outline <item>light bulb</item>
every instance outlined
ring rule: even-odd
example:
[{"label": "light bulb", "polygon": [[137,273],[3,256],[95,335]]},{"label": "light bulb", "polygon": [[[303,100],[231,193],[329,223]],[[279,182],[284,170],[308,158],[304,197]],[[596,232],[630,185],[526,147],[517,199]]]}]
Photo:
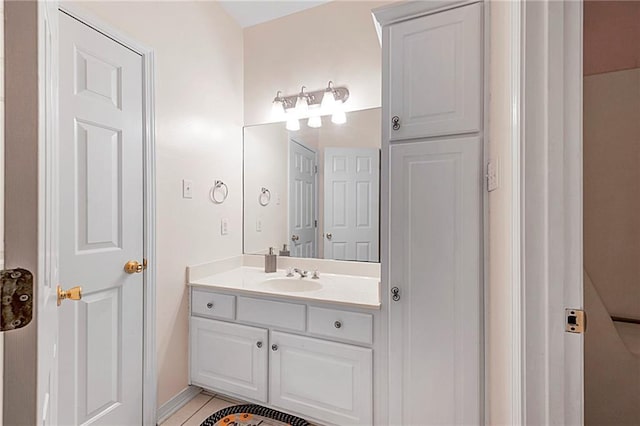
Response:
[{"label": "light bulb", "polygon": [[342,124],[346,123],[346,115],[343,106],[343,102],[341,101],[336,101],[335,104],[334,111],[332,115],[331,121],[335,124]]},{"label": "light bulb", "polygon": [[299,117],[305,116],[308,112],[308,102],[306,96],[299,96],[297,100],[295,109]]},{"label": "light bulb", "polygon": [[286,124],[286,129],[290,131],[296,131],[300,130],[300,124],[298,118],[293,114],[289,113],[288,116]]},{"label": "light bulb", "polygon": [[321,108],[324,114],[330,114],[332,113],[336,103],[335,97],[333,91],[334,90],[328,90],[324,92],[323,98],[321,104]]},{"label": "light bulb", "polygon": [[312,128],[320,128],[322,125],[322,121],[320,116],[318,115],[313,115],[315,116],[311,116],[308,120],[307,125]]},{"label": "light bulb", "polygon": [[273,120],[278,121],[282,121],[285,117],[285,113],[284,109],[283,102],[278,100],[274,100],[272,104],[272,110],[271,115]]}]

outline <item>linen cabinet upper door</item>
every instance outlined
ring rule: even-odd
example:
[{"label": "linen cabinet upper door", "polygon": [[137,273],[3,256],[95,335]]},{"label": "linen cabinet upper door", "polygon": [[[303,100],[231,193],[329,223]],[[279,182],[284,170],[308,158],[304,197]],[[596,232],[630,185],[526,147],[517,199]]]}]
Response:
[{"label": "linen cabinet upper door", "polygon": [[388,92],[389,105],[387,110],[389,114],[387,126],[390,140],[408,139],[422,137],[477,132],[481,129],[482,59],[481,4],[467,6],[392,25],[389,30],[388,74],[389,78]]}]

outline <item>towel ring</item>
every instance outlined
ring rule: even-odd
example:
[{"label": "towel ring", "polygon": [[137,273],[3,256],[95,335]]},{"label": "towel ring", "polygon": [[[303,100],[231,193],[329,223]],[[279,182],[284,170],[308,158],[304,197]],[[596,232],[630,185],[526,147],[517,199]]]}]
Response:
[{"label": "towel ring", "polygon": [[[216,180],[210,192],[210,197],[212,202],[216,204],[222,204],[227,198],[229,193],[228,186],[224,182],[220,180]],[[220,196],[219,194],[223,194]]]},{"label": "towel ring", "polygon": [[259,195],[258,200],[260,205],[262,206],[266,206],[270,203],[271,197],[271,193],[269,189],[263,187],[262,189],[261,187],[261,192]]}]

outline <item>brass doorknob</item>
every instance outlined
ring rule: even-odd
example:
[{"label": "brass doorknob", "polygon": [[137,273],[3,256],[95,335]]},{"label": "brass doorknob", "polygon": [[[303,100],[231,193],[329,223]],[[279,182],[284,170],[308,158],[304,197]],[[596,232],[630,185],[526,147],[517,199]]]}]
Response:
[{"label": "brass doorknob", "polygon": [[140,273],[142,273],[146,268],[146,261],[142,264],[137,261],[131,260],[126,263],[124,267],[124,271],[129,274]]},{"label": "brass doorknob", "polygon": [[74,300],[81,300],[82,296],[82,287],[78,286],[72,288],[68,290],[63,290],[58,284],[57,289],[57,305],[60,306],[63,300],[67,299]]}]

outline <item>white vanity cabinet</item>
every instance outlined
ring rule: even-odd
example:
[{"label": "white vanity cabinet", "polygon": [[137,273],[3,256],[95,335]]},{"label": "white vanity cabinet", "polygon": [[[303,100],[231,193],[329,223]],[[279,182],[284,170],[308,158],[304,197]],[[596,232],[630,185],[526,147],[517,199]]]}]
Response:
[{"label": "white vanity cabinet", "polygon": [[271,403],[286,410],[306,413],[312,417],[340,425],[372,425],[372,349],[273,331],[271,337],[269,368],[270,380],[269,386]]},{"label": "white vanity cabinet", "polygon": [[385,80],[388,84],[388,96],[383,101],[388,112],[388,140],[397,140],[476,132],[480,131],[482,116],[482,70],[481,5],[477,3],[450,10],[396,23],[388,27],[388,42],[385,48],[389,59],[384,64]]},{"label": "white vanity cabinet", "polygon": [[382,284],[384,313],[388,316],[388,424],[401,425],[483,425],[483,217],[484,63],[483,4],[460,1],[395,3],[374,11],[382,30],[383,58],[383,132],[382,235],[387,237],[383,243]]},{"label": "white vanity cabinet", "polygon": [[192,383],[204,387],[241,395],[256,401],[266,402],[268,385],[267,381],[268,373],[268,330],[254,327],[196,317],[190,317],[190,356],[191,378]]},{"label": "white vanity cabinet", "polygon": [[192,384],[244,400],[252,401],[301,416],[318,423],[330,425],[374,425],[374,397],[373,352],[375,314],[364,309],[352,309],[295,300],[274,300],[264,297],[228,294],[201,288],[192,288],[191,294],[190,341],[190,372]]}]

